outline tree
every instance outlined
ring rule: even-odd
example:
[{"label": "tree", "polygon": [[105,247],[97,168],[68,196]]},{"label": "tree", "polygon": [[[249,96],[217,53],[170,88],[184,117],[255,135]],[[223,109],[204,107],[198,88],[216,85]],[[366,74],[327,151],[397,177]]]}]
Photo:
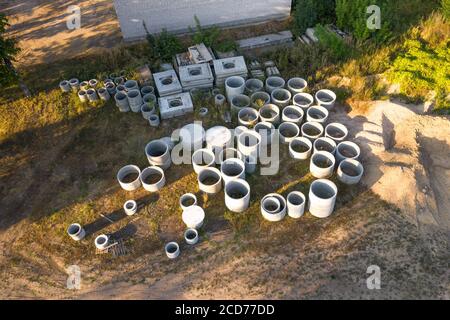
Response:
[{"label": "tree", "polygon": [[6,39],[4,35],[6,31],[6,29],[9,25],[8,20],[5,14],[0,13],[0,86],[6,86],[12,84],[18,80],[18,76],[12,64],[13,61],[15,61],[15,56],[20,52],[20,48],[17,47],[17,42],[13,39]]}]

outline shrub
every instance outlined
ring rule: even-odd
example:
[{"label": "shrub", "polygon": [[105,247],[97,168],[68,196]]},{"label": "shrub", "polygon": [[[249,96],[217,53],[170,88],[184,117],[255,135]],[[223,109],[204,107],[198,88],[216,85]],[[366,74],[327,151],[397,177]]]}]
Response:
[{"label": "shrub", "polygon": [[343,39],[333,32],[328,30],[319,23],[315,28],[315,34],[319,40],[321,45],[327,47],[330,51],[334,59],[337,61],[345,60],[347,58],[351,55],[352,49],[350,46],[345,43]]},{"label": "shrub", "polygon": [[189,29],[192,34],[192,40],[194,44],[198,44],[203,43],[208,47],[210,47],[218,51],[223,52],[230,51],[236,49],[236,43],[230,39],[226,39],[220,40],[220,37],[224,32],[216,26],[208,28],[203,28],[197,16],[194,16],[195,24],[195,29],[189,26]]},{"label": "shrub", "polygon": [[307,28],[312,27],[319,23],[325,24],[334,22],[335,18],[335,0],[298,0],[295,5],[294,16],[294,28],[296,33],[300,34],[305,32]]},{"label": "shrub", "polygon": [[450,0],[441,0],[442,12],[446,19],[450,20]]},{"label": "shrub", "polygon": [[171,60],[174,55],[182,50],[182,46],[180,40],[174,35],[170,33],[164,28],[160,34],[154,35],[150,34],[144,22],[143,24],[146,31],[147,35],[146,37],[150,47],[152,57],[163,61],[167,61]]},{"label": "shrub", "polygon": [[9,85],[17,80],[17,76],[12,67],[11,62],[15,60],[15,56],[19,53],[20,49],[18,48],[15,39],[8,39],[4,38],[4,34],[7,26],[9,26],[7,18],[4,14],[0,13],[0,86],[5,86]]}]

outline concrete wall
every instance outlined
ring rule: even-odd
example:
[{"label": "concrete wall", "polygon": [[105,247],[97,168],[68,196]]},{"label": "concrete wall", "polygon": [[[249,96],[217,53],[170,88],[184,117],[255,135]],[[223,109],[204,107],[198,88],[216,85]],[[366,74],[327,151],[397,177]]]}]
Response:
[{"label": "concrete wall", "polygon": [[115,7],[119,20],[124,39],[129,40],[139,39],[145,36],[145,31],[142,24],[144,20],[150,33],[159,33],[163,28],[173,32],[182,32],[187,31],[189,26],[195,27],[194,15],[197,15],[201,22],[202,26],[214,25],[225,26],[254,23],[272,19],[284,18],[289,16],[291,8],[291,0],[114,0]]}]

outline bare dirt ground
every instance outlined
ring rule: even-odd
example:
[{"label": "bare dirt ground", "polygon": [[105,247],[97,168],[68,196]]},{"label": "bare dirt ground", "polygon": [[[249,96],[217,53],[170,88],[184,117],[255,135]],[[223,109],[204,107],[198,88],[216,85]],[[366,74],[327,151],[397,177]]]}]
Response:
[{"label": "bare dirt ground", "polygon": [[[121,43],[122,39],[119,25],[112,1],[108,0],[85,0],[79,1],[71,0],[67,1],[57,0],[50,1],[46,0],[5,0],[0,3],[0,11],[8,16],[11,25],[6,36],[14,37],[19,40],[22,51],[18,59],[19,66],[24,64],[29,65],[33,64],[46,63],[56,60],[94,52],[100,48],[109,48]],[[66,10],[72,5],[78,5],[81,10],[81,29],[68,30],[66,23],[67,19],[70,15]]]}]

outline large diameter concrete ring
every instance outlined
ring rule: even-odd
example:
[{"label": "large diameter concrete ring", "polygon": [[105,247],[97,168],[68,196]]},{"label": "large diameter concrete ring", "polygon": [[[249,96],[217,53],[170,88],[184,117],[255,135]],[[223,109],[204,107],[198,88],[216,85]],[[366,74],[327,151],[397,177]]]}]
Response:
[{"label": "large diameter concrete ring", "polygon": [[302,125],[301,130],[302,136],[307,138],[313,141],[323,135],[324,130],[323,125],[317,122],[307,122]]},{"label": "large diameter concrete ring", "polygon": [[225,189],[225,204],[228,209],[233,212],[238,213],[243,212],[248,209],[250,201],[250,186],[245,180],[241,179],[237,179],[231,181],[226,184]]},{"label": "large diameter concrete ring", "polygon": [[225,160],[229,159],[233,159],[235,158],[245,161],[245,156],[238,150],[234,148],[231,148],[227,147],[220,152],[218,158],[218,164],[221,165]]},{"label": "large diameter concrete ring", "polygon": [[201,228],[204,222],[205,217],[205,213],[203,209],[196,205],[194,205],[187,208],[183,211],[182,215],[182,219],[185,224],[188,228],[198,229]]},{"label": "large diameter concrete ring", "polygon": [[270,104],[271,100],[271,96],[267,92],[259,91],[261,92],[256,92],[254,93],[250,96],[251,106],[256,109],[258,110],[262,107],[267,104]]},{"label": "large diameter concrete ring", "polygon": [[259,150],[261,142],[261,135],[258,133],[252,130],[247,130],[249,131],[244,132],[239,136],[238,141],[238,150],[245,156],[252,156],[257,159],[258,159],[259,154]]},{"label": "large diameter concrete ring", "polygon": [[139,188],[141,185],[140,177],[141,171],[136,165],[128,165],[123,167],[118,171],[117,175],[117,179],[119,183],[122,188],[123,189],[127,191],[133,191]]},{"label": "large diameter concrete ring", "polygon": [[158,166],[165,170],[170,167],[171,163],[172,163],[171,158],[170,149],[167,143],[161,140],[153,140],[146,145],[145,149],[145,153],[150,164],[153,165]]},{"label": "large diameter concrete ring", "polygon": [[311,122],[318,122],[324,124],[327,120],[329,116],[329,113],[327,109],[321,106],[312,106],[307,110],[307,114],[306,121]]},{"label": "large diameter concrete ring", "polygon": [[205,169],[205,168],[214,166],[215,162],[215,154],[209,149],[199,149],[194,152],[192,156],[192,160],[193,168],[196,174],[199,174],[201,170]]},{"label": "large diameter concrete ring", "polygon": [[274,104],[268,104],[263,106],[263,107],[259,109],[259,115],[261,122],[268,122],[272,123],[276,125],[280,123],[280,110],[278,106]]},{"label": "large diameter concrete ring", "polygon": [[300,130],[296,123],[290,122],[285,122],[280,125],[278,129],[279,131],[280,142],[284,144],[288,144],[293,140],[300,135]]},{"label": "large diameter concrete ring", "polygon": [[182,210],[183,211],[187,209],[189,207],[195,205],[197,205],[197,198],[194,194],[190,193],[185,193],[187,194],[183,194],[180,198],[179,203]]},{"label": "large diameter concrete ring", "polygon": [[317,103],[318,104],[324,107],[329,110],[333,108],[336,101],[336,94],[332,91],[327,89],[323,89],[316,92],[315,96]]},{"label": "large diameter concrete ring", "polygon": [[285,107],[282,112],[282,121],[285,122],[292,122],[298,124],[298,125],[302,123],[304,116],[304,111],[299,106],[291,105],[286,107]]},{"label": "large diameter concrete ring", "polygon": [[221,172],[217,169],[212,167],[208,167],[200,171],[198,175],[198,179],[199,189],[204,192],[208,194],[215,194],[220,192],[222,188],[222,179]]},{"label": "large diameter concrete ring", "polygon": [[310,165],[310,171],[313,176],[317,178],[327,178],[332,176],[335,166],[336,161],[334,156],[330,153],[325,151],[318,151],[313,154],[311,158]]},{"label": "large diameter concrete ring", "polygon": [[243,94],[245,89],[245,80],[243,77],[237,76],[231,76],[233,77],[228,77],[225,81],[225,89],[228,101],[231,101],[234,96],[238,95]]},{"label": "large diameter concrete ring", "polygon": [[283,78],[276,76],[272,76],[267,78],[265,83],[266,89],[267,92],[271,94],[274,90],[280,88],[284,88],[285,86],[285,81]]},{"label": "large diameter concrete ring", "polygon": [[98,236],[97,236],[94,241],[94,243],[97,249],[102,251],[106,249],[108,247],[109,243],[109,238],[107,235],[103,234]]},{"label": "large diameter concrete ring", "polygon": [[306,198],[304,194],[302,192],[298,191],[294,191],[290,193],[289,193],[286,199],[287,201],[287,205],[288,215],[293,218],[297,219],[303,216],[305,210]]},{"label": "large diameter concrete ring", "polygon": [[338,145],[336,149],[336,158],[337,162],[340,162],[345,159],[353,159],[357,160],[359,157],[361,152],[359,147],[356,143],[349,141],[343,141],[338,144]]},{"label": "large diameter concrete ring", "polygon": [[225,185],[229,182],[233,180],[240,179],[245,179],[245,163],[241,160],[236,158],[232,158],[226,160],[222,162],[221,167],[221,174]]},{"label": "large diameter concrete ring", "polygon": [[364,173],[364,169],[362,164],[358,161],[353,159],[345,159],[339,163],[337,173],[338,179],[343,183],[349,185],[353,185],[359,183]]},{"label": "large diameter concrete ring", "polygon": [[185,240],[187,244],[192,245],[196,244],[199,240],[199,235],[197,230],[192,228],[190,228],[185,231],[184,236]]},{"label": "large diameter concrete ring", "polygon": [[82,240],[85,236],[85,231],[80,224],[76,223],[72,224],[68,227],[67,232],[68,234],[73,240],[78,241]]},{"label": "large diameter concrete ring", "polygon": [[337,142],[340,142],[345,140],[349,133],[347,128],[345,125],[338,123],[331,123],[326,126],[325,131],[325,136],[332,139]]},{"label": "large diameter concrete ring", "polygon": [[286,214],[287,206],[286,201],[284,197],[276,193],[272,193],[265,196],[261,201],[261,213],[264,218],[269,221],[274,222],[278,222],[284,219]]},{"label": "large diameter concrete ring", "polygon": [[313,147],[314,153],[318,151],[326,151],[334,155],[335,155],[336,148],[337,146],[335,141],[330,138],[324,137],[320,137],[314,141]]},{"label": "large diameter concrete ring", "polygon": [[298,137],[294,139],[289,143],[289,153],[292,158],[298,160],[305,160],[309,158],[311,156],[312,152],[312,143],[308,138],[302,137]]},{"label": "large diameter concrete ring", "polygon": [[296,77],[288,80],[287,85],[287,87],[289,90],[293,95],[304,92],[306,89],[308,85],[307,81],[305,79],[297,77]]},{"label": "large diameter concrete ring", "polygon": [[272,103],[280,107],[281,108],[283,108],[287,106],[291,103],[292,95],[290,91],[286,89],[280,88],[276,88],[278,89],[274,89],[271,93],[271,99]]},{"label": "large diameter concrete ring", "polygon": [[254,93],[263,91],[264,89],[264,83],[259,79],[254,78],[246,80],[245,85],[245,93],[250,95]]},{"label": "large diameter concrete ring", "polygon": [[314,102],[314,97],[311,95],[307,93],[299,93],[293,96],[293,104],[300,107],[305,113],[309,108]]},{"label": "large diameter concrete ring", "polygon": [[168,258],[170,259],[174,259],[178,257],[180,253],[180,249],[178,243],[174,242],[170,242],[165,245],[165,252]]},{"label": "large diameter concrete ring", "polygon": [[309,193],[309,212],[314,216],[320,218],[325,218],[331,215],[334,210],[337,194],[338,190],[336,186],[332,181],[325,179],[319,179],[314,181],[311,185]]},{"label": "large diameter concrete ring", "polygon": [[238,124],[247,127],[253,127],[258,122],[259,118],[259,113],[256,109],[248,107],[247,108],[243,108],[239,111],[238,116]]},{"label": "large diameter concrete ring", "polygon": [[166,181],[165,176],[163,169],[157,166],[153,166],[145,168],[141,173],[140,178],[140,179],[144,189],[150,192],[157,192],[163,188],[165,184]]},{"label": "large diameter concrete ring", "polygon": [[131,216],[135,214],[136,214],[138,208],[137,203],[135,200],[129,200],[125,202],[123,206],[124,211],[127,216]]},{"label": "large diameter concrete ring", "polygon": [[264,146],[271,145],[273,138],[274,133],[276,129],[275,130],[275,126],[272,123],[268,122],[260,122],[255,125],[254,130],[256,132],[260,134],[261,138],[261,146]]}]

